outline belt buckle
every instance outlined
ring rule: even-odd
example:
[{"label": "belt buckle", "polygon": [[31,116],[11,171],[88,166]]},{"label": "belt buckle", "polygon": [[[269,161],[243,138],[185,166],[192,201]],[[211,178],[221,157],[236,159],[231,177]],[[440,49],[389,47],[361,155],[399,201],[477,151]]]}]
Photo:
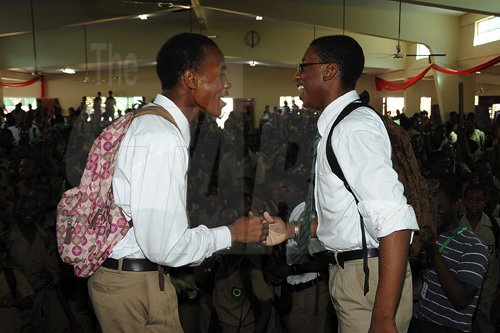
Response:
[{"label": "belt buckle", "polygon": [[339,258],[339,254],[342,252],[334,251],[334,255],[337,267],[344,269],[344,260],[343,260],[341,255]]}]

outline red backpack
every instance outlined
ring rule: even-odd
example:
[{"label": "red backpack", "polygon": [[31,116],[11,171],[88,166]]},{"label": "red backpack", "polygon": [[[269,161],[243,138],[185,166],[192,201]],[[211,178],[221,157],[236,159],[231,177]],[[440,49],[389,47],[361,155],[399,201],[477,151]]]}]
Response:
[{"label": "red backpack", "polygon": [[109,256],[113,248],[126,234],[132,225],[132,221],[127,222],[120,209],[113,201],[112,184],[112,178],[120,145],[133,119],[146,114],[151,114],[161,116],[172,123],[177,127],[175,121],[167,111],[160,107],[146,107],[137,111],[128,113],[112,123],[96,138],[88,155],[86,166],[78,186],[64,192],[57,208],[57,214],[56,229],[59,254],[64,262],[73,265],[75,275],[81,277],[89,277],[96,271]]}]

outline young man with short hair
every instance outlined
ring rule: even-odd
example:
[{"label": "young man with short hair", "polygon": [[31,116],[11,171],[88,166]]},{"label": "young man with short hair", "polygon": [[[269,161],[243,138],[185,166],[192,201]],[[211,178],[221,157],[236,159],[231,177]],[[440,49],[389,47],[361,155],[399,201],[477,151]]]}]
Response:
[{"label": "young man with short hair", "polygon": [[437,235],[426,229],[420,233],[427,258],[431,261],[425,273],[417,310],[416,311],[410,327],[410,333],[449,332],[472,332],[472,322],[480,292],[484,274],[488,266],[488,255],[486,247],[476,235],[466,227],[459,225],[458,214],[458,204],[459,200],[456,186],[451,186],[446,183],[441,183],[436,199],[438,211],[436,224],[437,228]]},{"label": "young man with short hair", "polygon": [[485,274],[474,320],[474,331],[477,333],[491,333],[495,332],[495,323],[491,315],[491,310],[492,304],[495,298],[500,278],[500,271],[498,257],[497,241],[493,223],[496,223],[496,229],[500,230],[498,223],[494,218],[487,215],[484,211],[487,202],[484,190],[480,185],[472,183],[465,188],[462,200],[463,205],[465,209],[465,213],[460,220],[460,224],[466,226],[477,235],[481,241],[485,244],[488,250],[488,268]]},{"label": "young man with short hair", "polygon": [[[315,204],[318,220],[317,227],[312,223],[311,234],[316,235],[331,254],[330,277],[330,292],[339,322],[339,333],[393,333],[406,331],[412,315],[412,292],[411,273],[407,258],[412,231],[418,229],[415,213],[403,194],[404,188],[391,164],[391,146],[387,131],[380,117],[369,108],[361,105],[343,119],[333,131],[330,143],[327,139],[335,119],[348,104],[361,100],[354,88],[364,68],[364,55],[361,47],[352,37],[341,35],[321,37],[313,41],[307,49],[294,77],[304,107],[321,111],[317,126],[321,139],[317,147],[317,156],[315,162]],[[263,214],[270,225],[270,243],[278,243],[287,238],[293,238],[296,233],[293,225],[286,226],[280,219]],[[326,154],[327,144],[330,144],[347,181],[356,197],[351,194],[338,176],[333,173]],[[365,275],[362,266],[367,263],[369,268],[368,293],[364,292]],[[363,238],[365,236],[368,258],[364,263]],[[360,228],[362,215],[365,227]]]},{"label": "young man with short hair", "polygon": [[[229,225],[211,229],[204,226],[189,228],[186,210],[187,173],[189,162],[190,131],[189,124],[201,111],[213,116],[219,116],[224,103],[221,98],[227,94],[230,87],[222,52],[212,40],[203,35],[183,33],[170,38],[158,52],[156,69],[161,82],[162,93],[157,95],[153,103],[171,115],[175,123],[156,115],[144,115],[133,120],[120,146],[113,181],[114,202],[121,208],[126,219],[133,221],[133,226],[122,240],[114,247],[110,256],[88,281],[90,297],[103,332],[183,332],[179,320],[176,292],[169,279],[168,266],[197,265],[217,251],[230,247],[233,242],[259,242],[265,240],[268,232],[267,225],[257,216],[241,218]],[[167,267],[164,275],[162,267]]]}]

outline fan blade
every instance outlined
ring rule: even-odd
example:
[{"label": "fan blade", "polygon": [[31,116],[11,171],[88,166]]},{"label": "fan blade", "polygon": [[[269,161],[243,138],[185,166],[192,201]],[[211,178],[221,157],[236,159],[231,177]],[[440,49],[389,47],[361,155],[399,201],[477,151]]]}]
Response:
[{"label": "fan blade", "polygon": [[423,55],[415,54],[406,54],[406,56],[415,56],[422,57],[437,56],[446,56],[446,54],[439,54],[435,53],[437,54],[421,54]]},{"label": "fan blade", "polygon": [[134,1],[124,0],[123,3],[132,4],[137,4],[154,5],[159,5],[155,2],[139,1]]},{"label": "fan blade", "polygon": [[141,1],[127,0],[123,0],[123,3],[131,4],[146,5],[154,5],[161,8],[165,7],[168,8],[183,9],[188,10],[192,7],[188,5],[184,5],[176,4],[173,2],[150,1]]}]

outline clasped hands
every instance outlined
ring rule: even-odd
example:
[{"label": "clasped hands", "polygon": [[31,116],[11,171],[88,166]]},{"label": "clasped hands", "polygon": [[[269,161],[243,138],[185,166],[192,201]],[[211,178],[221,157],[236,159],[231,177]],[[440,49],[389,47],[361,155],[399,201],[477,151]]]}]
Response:
[{"label": "clasped hands", "polygon": [[259,242],[264,245],[269,246],[273,246],[284,242],[287,238],[287,226],[281,218],[276,216],[272,216],[266,212],[261,216],[250,213],[249,216],[241,217],[227,227],[230,229],[232,240],[233,242],[248,243],[255,243]]}]

